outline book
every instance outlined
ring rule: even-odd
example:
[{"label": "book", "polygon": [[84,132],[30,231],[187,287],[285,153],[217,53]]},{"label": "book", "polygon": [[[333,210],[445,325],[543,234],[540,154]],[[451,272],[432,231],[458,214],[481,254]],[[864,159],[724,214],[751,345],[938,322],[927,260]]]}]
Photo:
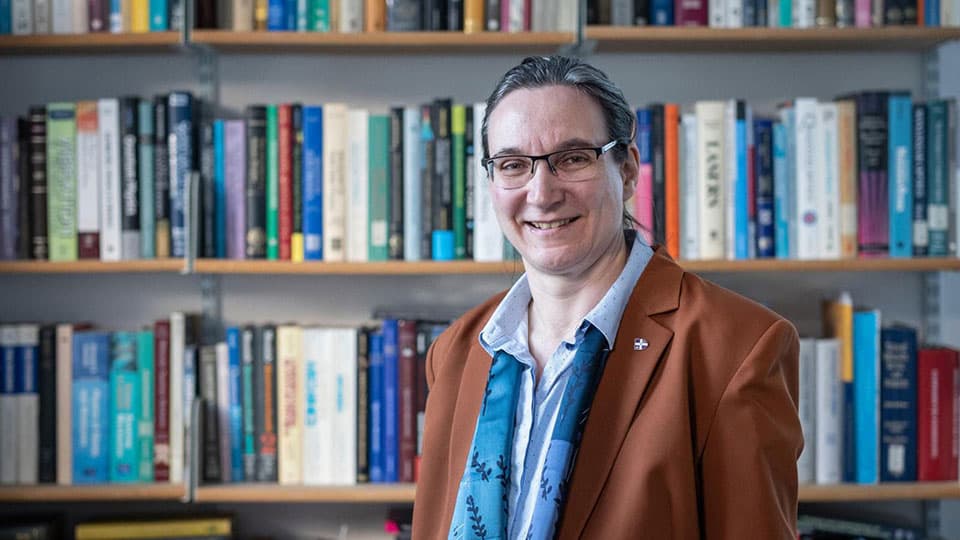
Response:
[{"label": "book", "polygon": [[77,195],[76,130],[76,107],[74,103],[61,102],[48,104],[47,109],[47,159],[48,199],[47,216],[49,240],[49,257],[51,261],[74,261],[78,258],[76,201]]},{"label": "book", "polygon": [[917,452],[917,334],[915,329],[902,325],[892,325],[881,328],[880,339],[881,362],[880,391],[880,482],[916,482]]}]

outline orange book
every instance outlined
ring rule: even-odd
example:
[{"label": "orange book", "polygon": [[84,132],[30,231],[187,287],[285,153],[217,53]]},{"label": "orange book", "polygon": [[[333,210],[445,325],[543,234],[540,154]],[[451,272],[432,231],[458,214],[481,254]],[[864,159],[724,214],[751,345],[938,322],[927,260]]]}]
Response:
[{"label": "orange book", "polygon": [[484,31],[484,0],[464,0],[463,4],[464,8],[464,16],[463,27],[465,33],[472,33]]},{"label": "orange book", "polygon": [[386,30],[386,4],[385,0],[365,0],[364,11],[364,20],[365,18],[364,29],[365,32],[382,32]]},{"label": "orange book", "polygon": [[679,186],[679,155],[678,151],[679,115],[679,104],[665,104],[664,109],[664,156],[665,178],[665,241],[668,252],[675,259],[679,259],[680,222],[679,203],[680,199]]}]

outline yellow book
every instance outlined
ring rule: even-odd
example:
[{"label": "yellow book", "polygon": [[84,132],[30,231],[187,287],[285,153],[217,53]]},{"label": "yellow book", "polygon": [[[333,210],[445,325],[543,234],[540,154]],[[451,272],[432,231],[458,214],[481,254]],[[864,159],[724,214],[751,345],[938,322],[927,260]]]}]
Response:
[{"label": "yellow book", "polygon": [[207,518],[201,519],[167,520],[153,521],[133,521],[78,524],[75,529],[75,539],[80,540],[106,540],[166,538],[212,536],[228,536],[232,534],[231,518]]},{"label": "yellow book", "polygon": [[484,0],[463,0],[463,7],[464,12],[463,31],[466,33],[484,32]]},{"label": "yellow book", "polygon": [[302,232],[296,232],[291,235],[291,262],[304,262],[304,240]]},{"label": "yellow book", "polygon": [[300,404],[304,402],[304,360],[302,352],[302,337],[301,328],[296,325],[282,325],[277,328],[277,422],[278,480],[281,485],[302,484],[302,441],[303,415]]},{"label": "yellow book", "polygon": [[131,0],[131,32],[136,33],[145,33],[149,32],[149,0]]},{"label": "yellow book", "polygon": [[841,382],[852,384],[854,376],[853,359],[853,314],[854,310],[851,295],[847,292],[842,292],[837,299],[829,300],[824,303],[824,336],[836,338],[840,341],[840,348]]}]

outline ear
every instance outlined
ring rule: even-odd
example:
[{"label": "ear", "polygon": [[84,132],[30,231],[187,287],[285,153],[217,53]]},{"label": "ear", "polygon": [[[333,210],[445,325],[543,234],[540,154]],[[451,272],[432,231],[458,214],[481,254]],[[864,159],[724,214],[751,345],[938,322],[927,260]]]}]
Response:
[{"label": "ear", "polygon": [[627,155],[620,167],[620,173],[623,184],[623,200],[625,201],[631,198],[635,191],[639,173],[639,151],[635,143],[631,142],[627,148]]}]

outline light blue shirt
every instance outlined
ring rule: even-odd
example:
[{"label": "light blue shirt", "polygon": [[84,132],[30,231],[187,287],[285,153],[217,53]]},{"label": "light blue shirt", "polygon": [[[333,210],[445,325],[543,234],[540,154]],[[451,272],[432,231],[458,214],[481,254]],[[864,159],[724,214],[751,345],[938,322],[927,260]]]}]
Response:
[{"label": "light blue shirt", "polygon": [[612,350],[625,307],[642,272],[653,255],[653,251],[637,234],[625,265],[620,275],[596,306],[584,318],[571,340],[570,335],[564,340],[546,363],[540,381],[536,380],[536,363],[529,351],[528,338],[528,310],[531,294],[526,275],[521,276],[501,302],[479,336],[480,345],[492,356],[500,349],[510,354],[525,366],[520,378],[520,388],[517,406],[511,468],[511,483],[509,495],[509,538],[525,538],[529,530],[549,442],[558,414],[573,358],[583,340],[588,322],[600,330],[606,339],[608,348]]}]

